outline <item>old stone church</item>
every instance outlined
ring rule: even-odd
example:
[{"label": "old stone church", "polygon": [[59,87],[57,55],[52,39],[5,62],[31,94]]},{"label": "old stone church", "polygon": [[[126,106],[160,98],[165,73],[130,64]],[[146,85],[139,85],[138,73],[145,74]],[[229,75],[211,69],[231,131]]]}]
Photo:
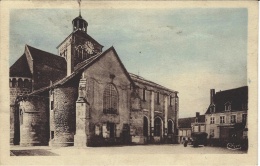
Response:
[{"label": "old stone church", "polygon": [[178,92],[167,88],[134,74],[129,73],[122,63],[114,47],[104,50],[102,45],[90,36],[87,32],[88,23],[80,15],[72,21],[73,31],[67,38],[58,45],[58,55],[52,54],[25,44],[25,49],[22,55],[10,68],[10,143],[25,146],[43,145],[56,146],[98,146],[120,144],[129,144],[134,143],[138,144],[153,143],[174,143],[177,137],[178,101]]}]

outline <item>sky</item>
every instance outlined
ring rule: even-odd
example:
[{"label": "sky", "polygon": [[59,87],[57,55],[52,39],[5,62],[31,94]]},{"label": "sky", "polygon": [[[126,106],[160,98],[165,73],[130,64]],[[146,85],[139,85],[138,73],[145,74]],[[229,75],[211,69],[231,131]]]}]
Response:
[{"label": "sky", "polygon": [[[84,19],[88,22],[88,34],[104,46],[103,51],[114,45],[114,47],[127,70],[131,73],[137,74],[147,79],[179,92],[179,117],[188,117],[195,116],[195,112],[205,113],[209,105],[210,89],[215,89],[216,92],[248,85],[247,84],[247,32],[248,14],[246,8],[196,8],[138,9],[82,9],[81,14]],[[72,31],[72,25],[71,21],[78,16],[78,9],[12,9],[10,15],[10,46],[10,66],[23,54],[24,50],[25,44],[56,54],[58,52],[56,48]]]}]

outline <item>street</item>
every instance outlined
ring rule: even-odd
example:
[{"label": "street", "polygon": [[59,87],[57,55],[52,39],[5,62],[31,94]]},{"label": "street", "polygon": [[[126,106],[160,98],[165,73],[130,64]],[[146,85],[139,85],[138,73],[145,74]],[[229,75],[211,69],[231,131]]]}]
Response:
[{"label": "street", "polygon": [[87,147],[83,148],[71,147],[57,147],[39,146],[29,147],[11,146],[10,155],[13,156],[75,156],[79,154],[83,155],[94,154],[246,154],[248,151],[236,150],[230,150],[226,148],[220,147],[215,147],[203,146],[194,148],[190,145],[184,148],[183,144],[165,144],[163,145],[146,145],[124,146],[102,147]]}]

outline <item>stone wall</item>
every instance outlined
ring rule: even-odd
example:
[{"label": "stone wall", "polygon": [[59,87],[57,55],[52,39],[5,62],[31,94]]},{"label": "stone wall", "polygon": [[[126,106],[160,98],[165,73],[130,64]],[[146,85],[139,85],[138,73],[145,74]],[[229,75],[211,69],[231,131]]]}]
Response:
[{"label": "stone wall", "polygon": [[54,114],[54,136],[53,140],[50,141],[50,145],[55,146],[68,146],[73,145],[74,139],[75,130],[76,116],[75,118],[76,103],[78,92],[77,88],[75,87],[61,87],[54,89],[54,106],[53,110]]},{"label": "stone wall", "polygon": [[[19,144],[19,119],[16,115],[15,117],[16,113],[18,116],[18,105],[16,102],[17,96],[18,96],[31,93],[31,83],[30,78],[15,78],[13,77],[9,79],[10,84],[9,88],[10,92],[10,144]],[[25,86],[24,82],[26,81],[29,83],[28,86]],[[21,85],[19,84],[18,86],[18,79],[20,82],[20,79],[22,79]]]},{"label": "stone wall", "polygon": [[[144,139],[150,142],[174,142],[175,138],[178,134],[177,132],[178,110],[178,100],[175,100],[177,96],[177,92],[171,92],[144,84],[140,82],[135,82],[138,88],[137,89],[140,99],[143,116],[145,116],[148,118],[148,137]],[[154,137],[154,121],[156,117],[160,117],[162,126],[161,129],[161,137]],[[168,123],[170,120],[173,124],[173,132],[169,136],[168,131]],[[143,89],[145,89],[145,101],[143,98]],[[159,101],[158,103],[157,97],[159,91]],[[141,117],[139,117],[140,119],[141,121]]]},{"label": "stone wall", "polygon": [[31,96],[27,97],[23,97],[23,98],[19,103],[19,111],[20,133],[20,145],[23,146],[43,145],[47,145],[48,143],[49,136],[48,115],[48,98],[44,97],[36,96]]},{"label": "stone wall", "polygon": [[130,131],[131,139],[132,143],[140,144],[144,144],[145,142],[143,134],[143,120],[144,116],[143,111],[141,107],[141,99],[138,93],[138,91],[135,91],[136,89],[131,93],[131,97],[130,102],[131,103],[130,108]]},{"label": "stone wall", "polygon": [[[86,124],[89,132],[87,133],[88,141],[88,145],[91,146],[99,142],[97,146],[103,144],[114,142],[120,142],[122,138],[124,125],[126,126],[129,125],[130,107],[130,81],[122,69],[117,59],[112,51],[104,55],[101,59],[97,61],[90,67],[84,71],[84,75],[86,80],[86,98],[89,103],[89,110],[90,118]],[[105,89],[110,83],[116,88],[118,97],[118,110],[114,113],[108,113],[104,112],[103,107],[103,95]],[[113,138],[109,138],[107,123],[115,124],[115,134]]]}]

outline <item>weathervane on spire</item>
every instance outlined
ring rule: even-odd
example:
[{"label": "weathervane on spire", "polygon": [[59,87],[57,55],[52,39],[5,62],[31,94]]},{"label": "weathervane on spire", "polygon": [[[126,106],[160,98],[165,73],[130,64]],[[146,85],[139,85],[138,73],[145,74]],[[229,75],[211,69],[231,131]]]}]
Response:
[{"label": "weathervane on spire", "polygon": [[81,0],[77,0],[79,5],[79,16],[81,16]]}]

